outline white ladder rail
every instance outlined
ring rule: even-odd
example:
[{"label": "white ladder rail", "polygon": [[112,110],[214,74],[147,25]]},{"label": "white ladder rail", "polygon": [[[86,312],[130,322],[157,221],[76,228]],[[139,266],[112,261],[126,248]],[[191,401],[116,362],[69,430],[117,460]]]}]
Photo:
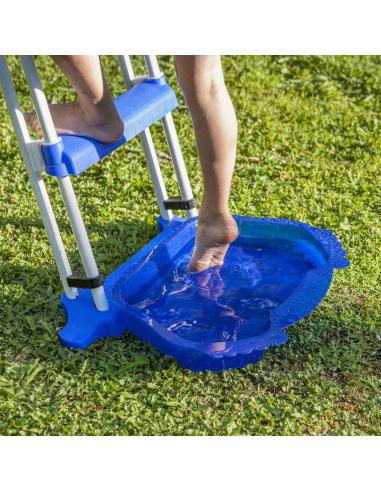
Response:
[{"label": "white ladder rail", "polygon": [[[176,176],[180,190],[182,199],[185,200],[191,200],[193,195],[190,183],[178,137],[171,113],[167,113],[161,120],[163,125],[167,141],[174,166]],[[163,75],[159,67],[156,56],[150,55],[146,55],[144,56],[150,78],[159,78]],[[186,211],[188,218],[195,217],[198,215],[196,207]]]},{"label": "white ladder rail", "polygon": [[[76,197],[71,182],[69,175],[62,177],[57,177],[59,186],[65,205],[76,241],[86,275],[89,278],[97,277],[99,273],[83,220],[81,215]],[[44,137],[45,143],[52,144],[59,142],[59,138],[56,132],[45,95],[42,90],[41,85],[32,56],[26,55],[20,57],[39,121],[40,126]],[[110,308],[105,294],[104,287],[102,286],[91,289],[96,308],[100,311],[106,311]]]},{"label": "white ladder rail", "polygon": [[30,135],[17,96],[6,61],[5,56],[0,56],[0,81],[5,101],[15,132],[27,170],[34,194],[40,210],[42,218],[52,250],[57,266],[59,274],[66,296],[71,299],[75,299],[78,295],[76,288],[69,287],[67,279],[72,273],[69,262],[47,191],[40,171],[28,146],[31,141]]},{"label": "white ladder rail", "polygon": [[[153,183],[158,202],[161,217],[166,220],[173,220],[173,215],[171,211],[166,209],[164,205],[164,202],[168,197],[159,162],[153,142],[150,130],[146,127],[139,135]],[[132,87],[135,77],[132,65],[129,56],[125,55],[119,55],[118,58],[123,75],[126,87],[128,89]]]}]

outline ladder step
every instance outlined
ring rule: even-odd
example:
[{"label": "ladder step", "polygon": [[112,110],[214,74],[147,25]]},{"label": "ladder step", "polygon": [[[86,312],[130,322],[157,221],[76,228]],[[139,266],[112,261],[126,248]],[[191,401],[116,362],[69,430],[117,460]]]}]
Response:
[{"label": "ladder step", "polygon": [[[124,134],[118,141],[110,144],[105,144],[88,137],[65,135],[61,135],[63,147],[62,161],[69,174],[76,176],[97,162],[111,153],[132,138],[176,108],[178,104],[175,93],[165,81],[164,76],[159,79],[148,79],[144,80],[116,98],[114,102],[117,110],[124,124]],[[56,175],[53,165],[45,170],[52,175]]]}]

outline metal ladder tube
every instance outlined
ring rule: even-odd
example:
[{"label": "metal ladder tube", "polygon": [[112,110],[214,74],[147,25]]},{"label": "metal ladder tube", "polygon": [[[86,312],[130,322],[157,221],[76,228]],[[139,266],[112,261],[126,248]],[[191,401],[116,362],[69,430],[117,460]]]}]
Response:
[{"label": "metal ladder tube", "polygon": [[[172,114],[168,113],[161,120],[163,125],[168,145],[175,169],[175,171],[181,194],[183,200],[189,200],[193,198],[193,195],[183,156],[174,124]],[[157,78],[161,77],[162,73],[160,70],[156,57],[151,55],[145,55],[145,60],[150,78]],[[187,215],[189,218],[198,216],[196,208],[193,208],[187,211]]]},{"label": "metal ladder tube", "polygon": [[33,157],[28,150],[28,145],[31,141],[29,133],[17,96],[9,71],[6,60],[4,56],[0,56],[0,80],[7,107],[18,141],[35,197],[39,207],[43,221],[58,269],[59,274],[65,293],[68,298],[73,299],[77,297],[77,289],[68,286],[67,277],[72,274],[70,266],[55,217],[44,182],[40,171],[36,169]]},{"label": "metal ladder tube", "polygon": [[[99,273],[84,223],[81,215],[76,197],[69,176],[57,177],[59,186],[68,214],[71,225],[77,244],[80,255],[86,275],[89,278],[97,277]],[[25,73],[41,128],[46,143],[53,144],[59,142],[59,138],[56,132],[45,95],[42,90],[40,82],[32,56],[29,55],[25,56],[21,56],[21,62]],[[97,310],[101,311],[105,311],[109,309],[108,303],[103,286],[95,288],[91,290]]]},{"label": "metal ladder tube", "polygon": [[[147,128],[139,134],[141,142],[146,158],[159,206],[160,214],[165,220],[172,220],[173,216],[172,212],[164,207],[164,202],[168,197],[158,159],[149,128]],[[118,56],[118,57],[127,89],[133,85],[134,73],[132,65],[129,56],[123,55]]]}]

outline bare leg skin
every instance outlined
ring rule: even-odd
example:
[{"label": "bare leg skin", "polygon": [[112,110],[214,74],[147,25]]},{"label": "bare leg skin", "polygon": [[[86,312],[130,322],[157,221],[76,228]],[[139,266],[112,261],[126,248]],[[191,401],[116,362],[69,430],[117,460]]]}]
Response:
[{"label": "bare leg skin", "polygon": [[199,215],[195,250],[187,270],[194,271],[201,271],[214,266],[222,265],[230,243],[238,237],[238,228],[229,211],[228,203],[231,183],[235,162],[237,135],[237,122],[233,106],[224,83],[223,73],[219,56],[175,56],[175,64],[178,81],[183,91],[186,102],[191,114],[204,181],[204,190]]},{"label": "bare leg skin", "polygon": [[[102,70],[99,56],[60,55],[52,57],[64,73],[77,93],[77,100],[71,103],[59,104],[50,104],[50,110],[58,134],[80,135],[90,137],[105,143],[115,142],[123,135],[123,124],[116,110]],[[41,131],[35,111],[25,115],[27,124],[41,136]]]}]

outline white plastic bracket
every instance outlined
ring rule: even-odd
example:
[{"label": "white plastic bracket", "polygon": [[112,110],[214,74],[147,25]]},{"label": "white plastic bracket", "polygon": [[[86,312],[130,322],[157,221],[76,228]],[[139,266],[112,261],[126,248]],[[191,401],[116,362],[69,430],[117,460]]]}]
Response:
[{"label": "white plastic bracket", "polygon": [[42,140],[32,140],[25,143],[28,153],[30,157],[30,161],[33,172],[43,172],[45,169],[45,163],[42,154],[41,148]]},{"label": "white plastic bracket", "polygon": [[142,75],[140,76],[134,76],[134,77],[131,81],[131,85],[133,86],[137,85],[145,80],[147,80],[150,78],[146,75]]}]

